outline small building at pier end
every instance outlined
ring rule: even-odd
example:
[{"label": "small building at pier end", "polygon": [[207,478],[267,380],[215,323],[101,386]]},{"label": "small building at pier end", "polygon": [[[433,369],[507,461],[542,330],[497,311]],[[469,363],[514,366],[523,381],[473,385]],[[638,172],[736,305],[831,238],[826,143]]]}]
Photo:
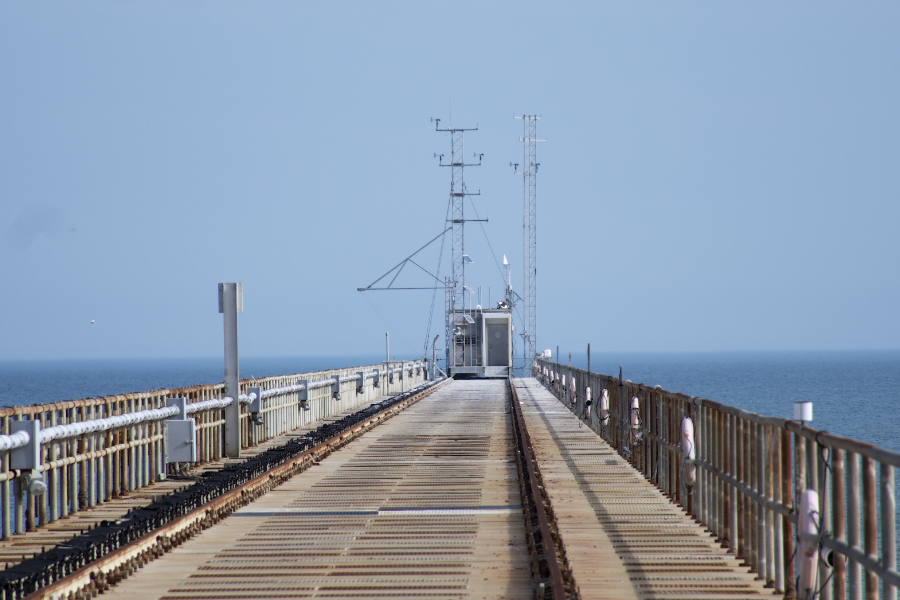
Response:
[{"label": "small building at pier end", "polygon": [[470,310],[456,310],[449,313],[448,320],[451,329],[449,338],[452,342],[448,356],[448,375],[467,377],[509,377],[512,373],[512,320],[511,311],[502,301],[496,309],[482,309],[479,305]]}]

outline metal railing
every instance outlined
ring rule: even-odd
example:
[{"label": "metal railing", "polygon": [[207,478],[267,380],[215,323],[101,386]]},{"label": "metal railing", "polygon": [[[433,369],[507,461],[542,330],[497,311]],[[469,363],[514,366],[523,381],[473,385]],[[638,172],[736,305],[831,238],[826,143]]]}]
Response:
[{"label": "metal railing", "polygon": [[[86,508],[93,507],[165,478],[183,465],[168,465],[165,451],[166,419],[181,412],[177,406],[167,406],[167,398],[186,398],[185,418],[194,418],[197,464],[217,460],[224,456],[225,407],[233,403],[233,398],[222,398],[225,383],[219,383],[38,405],[0,409],[0,499],[3,505],[0,517],[3,539],[22,534]],[[241,380],[241,447],[246,448],[327,417],[370,403],[379,397],[408,389],[428,379],[428,365],[423,362],[397,362],[335,370]],[[33,431],[37,430],[37,468],[29,472],[12,468],[12,454],[30,445]],[[261,388],[257,414],[248,411],[256,393],[247,394],[250,387]],[[38,421],[39,429],[31,424],[32,432],[10,430],[21,427],[21,421]]]},{"label": "metal railing", "polygon": [[[542,383],[646,477],[708,529],[770,587],[787,598],[896,600],[900,577],[897,566],[895,471],[900,465],[900,454],[865,442],[833,435],[788,419],[763,416],[705,399],[692,397],[538,359],[535,375]],[[819,504],[804,515],[798,508],[811,489]],[[600,410],[603,391],[608,395],[608,410]],[[694,427],[692,437],[686,423]]]}]

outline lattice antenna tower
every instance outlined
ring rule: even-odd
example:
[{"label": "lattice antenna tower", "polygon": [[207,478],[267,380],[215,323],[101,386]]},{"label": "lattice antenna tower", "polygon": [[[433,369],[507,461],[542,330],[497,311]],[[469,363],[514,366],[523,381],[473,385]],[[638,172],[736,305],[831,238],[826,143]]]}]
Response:
[{"label": "lattice antenna tower", "polygon": [[473,261],[465,252],[465,195],[480,195],[480,191],[476,193],[467,193],[464,180],[464,169],[468,166],[481,166],[481,155],[474,154],[479,159],[478,163],[465,163],[464,135],[466,131],[478,131],[478,126],[471,128],[440,128],[440,119],[433,119],[437,132],[449,132],[451,136],[451,155],[449,163],[444,163],[442,155],[435,155],[440,157],[440,166],[451,168],[451,243],[452,275],[448,286],[452,289],[448,290],[449,299],[445,335],[447,351],[447,366],[455,366],[451,361],[451,357],[455,356],[455,352],[451,352],[451,341],[455,338],[453,332],[455,311],[464,309],[466,297],[465,284],[465,265]]},{"label": "lattice antenna tower", "polygon": [[537,275],[536,202],[536,177],[539,166],[536,156],[536,143],[547,141],[537,139],[536,130],[538,115],[524,115],[516,118],[523,120],[523,160],[521,173],[524,181],[523,202],[524,211],[523,224],[523,293],[524,305],[523,324],[524,330],[522,334],[523,339],[524,369],[526,377],[531,373],[537,346]]}]

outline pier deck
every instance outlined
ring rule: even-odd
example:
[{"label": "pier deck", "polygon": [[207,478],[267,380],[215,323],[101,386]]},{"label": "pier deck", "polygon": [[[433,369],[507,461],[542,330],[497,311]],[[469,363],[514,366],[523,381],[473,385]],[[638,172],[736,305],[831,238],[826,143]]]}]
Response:
[{"label": "pier deck", "polygon": [[[533,598],[532,565],[525,533],[506,380],[462,380],[449,383],[235,513],[142,568],[104,593],[104,597],[179,600],[226,598]],[[535,380],[517,379],[515,385],[534,454],[580,599],[698,598],[706,600],[758,598],[772,594],[740,561],[716,544],[709,532],[658,490]]]},{"label": "pier deck", "polygon": [[452,382],[327,458],[141,570],[103,595],[112,598],[165,598],[171,600],[210,598],[398,597],[411,598],[531,598],[530,561],[526,548],[505,380]]},{"label": "pier deck", "polygon": [[314,430],[324,423],[338,421],[347,415],[358,411],[358,407],[307,424],[288,433],[277,436],[243,450],[241,459],[222,458],[203,463],[186,471],[182,477],[161,480],[141,488],[125,492],[112,499],[78,511],[40,526],[24,535],[15,535],[6,540],[0,540],[0,563],[12,566],[47,548],[66,542],[78,533],[93,527],[105,520],[113,521],[126,515],[130,510],[150,505],[155,497],[166,495],[190,486],[206,473],[223,469],[227,463],[248,459],[271,448],[280,446],[297,437]]},{"label": "pier deck", "polygon": [[773,594],[740,561],[720,547],[706,529],[692,519],[621,457],[599,436],[584,424],[564,405],[534,379],[518,379],[514,381],[541,474],[550,498],[557,524],[582,600],[645,598],[739,599]]}]

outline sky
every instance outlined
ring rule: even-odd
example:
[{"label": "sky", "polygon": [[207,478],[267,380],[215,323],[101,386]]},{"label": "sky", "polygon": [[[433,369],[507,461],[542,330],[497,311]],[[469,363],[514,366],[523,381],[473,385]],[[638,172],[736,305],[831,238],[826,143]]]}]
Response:
[{"label": "sky", "polygon": [[[394,355],[422,355],[432,306],[432,291],[357,292],[443,230],[451,176],[434,155],[450,153],[450,138],[433,124],[479,128],[465,135],[466,157],[483,153],[482,166],[466,169],[467,189],[481,192],[466,209],[489,222],[467,226],[466,251],[474,259],[465,282],[495,302],[503,285],[498,263],[508,256],[514,288],[522,287],[523,181],[509,164],[522,161],[522,122],[513,116],[538,113],[538,237],[538,347],[618,352],[900,349],[900,35],[898,3],[776,2],[442,2],[156,2],[0,3],[0,359],[220,356],[223,318],[217,312],[217,283],[241,280],[245,296],[239,336],[242,356],[376,355],[388,330]],[[428,276],[409,267],[394,285],[428,285]],[[435,298],[430,336],[443,332],[443,294]],[[420,255],[422,266],[435,272],[441,248],[438,242]],[[449,238],[443,250],[441,277],[448,272]]]}]

